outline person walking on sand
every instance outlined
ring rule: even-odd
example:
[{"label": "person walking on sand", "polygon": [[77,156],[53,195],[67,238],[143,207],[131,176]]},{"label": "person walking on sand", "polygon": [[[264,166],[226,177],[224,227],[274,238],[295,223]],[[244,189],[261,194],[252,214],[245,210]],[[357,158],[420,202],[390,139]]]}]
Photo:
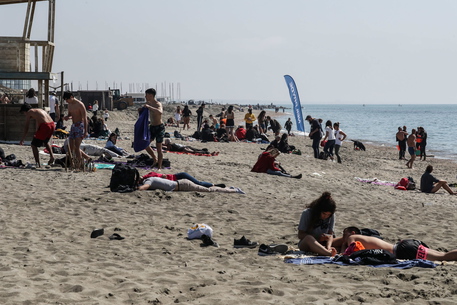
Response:
[{"label": "person walking on sand", "polygon": [[39,156],[38,147],[41,147],[44,143],[44,145],[48,150],[50,154],[50,158],[48,164],[50,165],[54,163],[54,157],[52,149],[49,143],[49,141],[53,135],[55,128],[54,122],[50,116],[46,111],[37,108],[33,109],[30,104],[24,103],[21,107],[20,112],[25,114],[26,118],[26,122],[23,135],[19,145],[23,145],[26,136],[29,128],[30,119],[34,119],[36,121],[37,129],[32,141],[31,145],[35,161],[37,167],[41,167]]},{"label": "person walking on sand", "polygon": [[196,112],[197,114],[197,131],[200,132],[202,127],[203,117],[203,112],[205,107],[205,103],[202,103],[199,108],[198,108]]},{"label": "person walking on sand", "polygon": [[440,180],[436,178],[432,175],[431,174],[433,170],[433,166],[432,165],[428,165],[424,173],[421,177],[421,181],[420,188],[421,191],[427,193],[435,193],[440,189],[442,188],[446,190],[449,194],[453,195],[457,195],[457,193],[451,190],[446,180]]},{"label": "person walking on sand", "polygon": [[179,128],[179,127],[181,120],[182,111],[180,106],[177,106],[176,110],[174,114],[174,118],[176,122],[177,126],[178,130]]},{"label": "person walking on sand", "polygon": [[320,197],[309,204],[306,209],[302,212],[298,228],[298,235],[299,241],[298,246],[301,251],[313,252],[319,254],[319,255],[332,256],[336,255],[337,251],[334,247],[332,247],[334,232],[336,204],[329,192],[324,192]]},{"label": "person walking on sand", "polygon": [[190,118],[192,114],[191,110],[189,109],[188,105],[185,105],[183,111],[182,110],[183,126],[183,131],[187,125],[187,130],[191,129],[190,128]]},{"label": "person walking on sand", "polygon": [[411,169],[413,168],[413,164],[416,157],[416,129],[412,129],[411,134],[412,135],[409,135],[407,139],[408,151],[411,157],[409,161],[406,164],[407,167]]},{"label": "person walking on sand", "polygon": [[311,115],[307,115],[306,120],[310,123],[311,127],[309,134],[309,138],[313,140],[312,146],[314,153],[314,158],[319,158],[319,148],[321,137],[321,127],[318,121],[310,116]]},{"label": "person walking on sand", "polygon": [[405,156],[406,148],[406,144],[408,133],[405,131],[400,127],[398,127],[398,131],[396,134],[396,140],[398,141],[399,149],[399,160],[406,160]]},{"label": "person walking on sand", "polygon": [[341,147],[343,142],[346,138],[347,136],[339,127],[339,122],[336,122],[332,125],[334,126],[335,136],[335,154],[337,158],[337,162],[342,164],[341,159],[341,158],[339,154],[339,151]]},{"label": "person walking on sand", "polygon": [[288,117],[288,119],[285,124],[284,127],[287,131],[287,133],[290,137],[291,133],[291,129],[293,124],[290,117],[289,119]]},{"label": "person walking on sand", "polygon": [[[156,164],[159,170],[162,168],[162,162],[163,158],[162,145],[164,139],[165,131],[165,127],[162,121],[162,115],[163,111],[162,104],[156,100],[156,90],[152,88],[145,90],[146,96],[146,103],[143,107],[149,109],[149,114],[150,126],[149,124],[151,142],[156,140],[157,158],[156,157],[153,150],[149,145],[146,150],[151,156]],[[140,107],[139,112],[143,111]]]},{"label": "person walking on sand", "polygon": [[73,124],[71,125],[69,137],[69,146],[72,153],[76,160],[75,168],[83,167],[84,162],[83,157],[81,153],[80,146],[82,141],[88,134],[88,122],[87,113],[84,104],[80,101],[74,98],[73,94],[70,92],[64,92],[63,99],[68,103],[68,115],[63,119],[67,120],[71,118]]}]

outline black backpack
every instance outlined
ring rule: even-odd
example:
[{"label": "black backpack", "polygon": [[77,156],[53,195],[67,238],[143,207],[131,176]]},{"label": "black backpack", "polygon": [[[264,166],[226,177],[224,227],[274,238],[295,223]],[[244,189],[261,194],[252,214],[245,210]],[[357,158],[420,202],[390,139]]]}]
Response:
[{"label": "black backpack", "polygon": [[121,193],[134,191],[139,183],[140,176],[138,170],[134,167],[124,164],[116,164],[112,171],[112,174],[110,182],[110,190],[113,192],[121,192]]}]

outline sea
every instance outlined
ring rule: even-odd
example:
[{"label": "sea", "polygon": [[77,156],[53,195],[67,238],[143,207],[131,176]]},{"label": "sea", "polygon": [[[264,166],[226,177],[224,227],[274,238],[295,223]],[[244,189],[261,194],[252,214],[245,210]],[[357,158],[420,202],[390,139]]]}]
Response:
[{"label": "sea", "polygon": [[[327,120],[340,123],[340,127],[347,135],[347,140],[356,140],[375,145],[397,147],[396,134],[398,127],[406,126],[409,133],[412,129],[420,126],[424,128],[428,135],[426,153],[437,158],[457,160],[457,145],[447,134],[450,122],[457,118],[457,105],[451,104],[420,105],[404,104],[390,104],[380,105],[372,104],[358,105],[340,104],[336,105],[326,104],[302,105],[303,118],[309,115],[315,118],[323,118],[323,128]],[[278,114],[283,114],[277,120],[283,125],[290,116],[294,124],[292,129],[296,129],[296,122],[291,104],[281,104],[287,109],[280,109]],[[305,133],[309,132],[309,123],[304,120]],[[345,141],[347,146],[353,144],[349,141]]]}]

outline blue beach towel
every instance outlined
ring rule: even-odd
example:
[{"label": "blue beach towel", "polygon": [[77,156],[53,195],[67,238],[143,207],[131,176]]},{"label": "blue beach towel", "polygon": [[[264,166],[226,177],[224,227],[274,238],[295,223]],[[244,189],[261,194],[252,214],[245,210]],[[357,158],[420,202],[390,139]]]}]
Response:
[{"label": "blue beach towel", "polygon": [[134,147],[134,151],[137,152],[141,151],[148,147],[150,143],[149,120],[149,111],[147,108],[143,108],[143,109],[140,114],[138,119],[134,126],[134,141],[133,145]]},{"label": "blue beach towel", "polygon": [[[312,256],[314,257],[293,258],[284,260],[285,263],[289,263],[302,265],[325,264],[336,264],[345,266],[354,265],[360,265],[355,262],[351,260],[351,263],[347,264],[340,261],[334,261],[332,258],[324,256]],[[430,261],[426,260],[418,259],[408,260],[400,262],[396,264],[391,264],[369,265],[365,265],[363,266],[380,267],[391,267],[401,269],[407,269],[415,267],[430,268],[435,268],[436,264]]]}]

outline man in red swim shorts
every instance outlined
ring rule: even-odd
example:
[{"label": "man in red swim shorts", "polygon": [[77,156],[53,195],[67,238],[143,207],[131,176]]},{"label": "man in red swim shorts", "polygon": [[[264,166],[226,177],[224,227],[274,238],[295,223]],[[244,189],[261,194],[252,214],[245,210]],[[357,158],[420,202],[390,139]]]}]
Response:
[{"label": "man in red swim shorts", "polygon": [[37,128],[36,132],[31,143],[31,145],[36,164],[37,167],[41,167],[39,156],[38,147],[45,146],[50,154],[50,159],[48,163],[50,165],[54,163],[54,156],[49,141],[53,135],[55,128],[54,122],[47,112],[41,109],[37,108],[32,108],[30,104],[25,103],[21,108],[20,112],[26,114],[26,122],[23,136],[20,142],[20,145],[23,145],[24,140],[29,129],[30,119],[36,119]]}]

